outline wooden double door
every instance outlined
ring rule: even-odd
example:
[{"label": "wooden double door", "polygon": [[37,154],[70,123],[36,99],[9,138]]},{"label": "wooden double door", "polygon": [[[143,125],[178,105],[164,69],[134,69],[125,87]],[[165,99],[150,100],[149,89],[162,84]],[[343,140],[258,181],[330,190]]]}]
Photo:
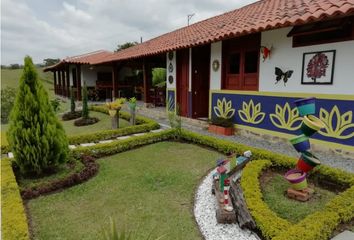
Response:
[{"label": "wooden double door", "polygon": [[[210,45],[206,45],[192,48],[192,64],[189,63],[189,49],[184,49],[177,52],[177,102],[180,108],[180,114],[183,116],[195,118],[207,118],[208,116],[209,93],[210,83]],[[191,66],[191,92],[189,92],[189,68]]]}]

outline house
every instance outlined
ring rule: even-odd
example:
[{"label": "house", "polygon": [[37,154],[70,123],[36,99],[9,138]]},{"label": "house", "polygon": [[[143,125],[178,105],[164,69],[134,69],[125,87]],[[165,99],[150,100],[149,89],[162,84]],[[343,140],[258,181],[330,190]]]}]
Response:
[{"label": "house", "polygon": [[[262,0],[238,9],[205,20],[160,36],[138,45],[107,56],[92,63],[98,65],[128,61],[142,62],[144,77],[144,86],[147,86],[150,59],[165,54],[165,66],[167,70],[167,99],[171,108],[178,104],[182,116],[199,119],[220,117],[229,118],[240,132],[261,134],[284,138],[299,134],[301,119],[293,103],[297,99],[307,97],[317,97],[317,114],[327,127],[313,136],[313,143],[345,151],[354,151],[354,83],[352,58],[354,54],[354,0]],[[145,98],[145,103],[150,100]]]}]

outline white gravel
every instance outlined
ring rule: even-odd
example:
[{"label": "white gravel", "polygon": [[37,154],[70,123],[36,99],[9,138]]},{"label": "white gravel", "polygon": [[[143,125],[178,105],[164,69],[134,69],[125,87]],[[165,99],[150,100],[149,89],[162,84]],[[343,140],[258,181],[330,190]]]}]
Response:
[{"label": "white gravel", "polygon": [[215,196],[211,192],[212,180],[212,176],[215,171],[214,169],[205,177],[199,187],[195,196],[194,214],[198,225],[202,234],[206,240],[235,240],[233,239],[241,240],[259,240],[260,238],[254,233],[248,230],[243,230],[236,224],[221,224],[217,223],[215,214],[216,210],[216,200]]}]

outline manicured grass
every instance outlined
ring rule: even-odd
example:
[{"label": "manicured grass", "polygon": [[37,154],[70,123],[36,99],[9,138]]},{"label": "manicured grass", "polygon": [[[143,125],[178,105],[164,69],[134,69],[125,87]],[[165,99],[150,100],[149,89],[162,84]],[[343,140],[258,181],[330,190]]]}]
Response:
[{"label": "manicured grass", "polygon": [[[110,130],[111,128],[111,118],[109,115],[97,112],[91,111],[90,112],[90,117],[97,117],[100,121],[92,125],[82,126],[78,127],[74,125],[74,120],[66,121],[62,121],[62,123],[67,135],[70,136],[90,133],[97,132],[101,130]],[[130,124],[129,122],[123,119],[119,119],[119,127],[121,128],[129,126]]]},{"label": "manicured grass", "polygon": [[152,230],[154,237],[165,235],[164,239],[201,239],[198,229],[194,221],[192,212],[194,191],[202,177],[215,165],[215,160],[220,157],[219,153],[191,144],[172,142],[161,142],[98,160],[100,167],[98,175],[87,182],[68,189],[62,192],[42,197],[32,200],[28,203],[29,211],[33,225],[34,239],[102,239],[101,228],[108,227],[110,215],[116,219],[118,226],[136,232],[134,239],[145,239]]},{"label": "manicured grass", "polygon": [[306,216],[311,214],[322,209],[328,201],[335,197],[336,194],[332,192],[318,187],[314,187],[315,191],[314,196],[307,202],[301,202],[294,200],[290,199],[286,196],[285,192],[290,185],[283,177],[282,175],[276,173],[265,183],[262,190],[263,194],[264,201],[267,203],[271,210],[277,213],[277,215],[293,223],[296,223],[304,219]]}]

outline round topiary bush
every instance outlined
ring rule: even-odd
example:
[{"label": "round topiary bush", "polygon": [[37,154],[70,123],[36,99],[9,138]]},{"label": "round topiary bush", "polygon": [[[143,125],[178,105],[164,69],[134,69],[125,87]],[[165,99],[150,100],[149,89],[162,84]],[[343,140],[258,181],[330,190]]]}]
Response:
[{"label": "round topiary bush", "polygon": [[74,125],[77,126],[82,126],[91,125],[96,123],[100,120],[99,119],[94,117],[91,117],[87,118],[81,118],[75,121],[74,120]]}]

